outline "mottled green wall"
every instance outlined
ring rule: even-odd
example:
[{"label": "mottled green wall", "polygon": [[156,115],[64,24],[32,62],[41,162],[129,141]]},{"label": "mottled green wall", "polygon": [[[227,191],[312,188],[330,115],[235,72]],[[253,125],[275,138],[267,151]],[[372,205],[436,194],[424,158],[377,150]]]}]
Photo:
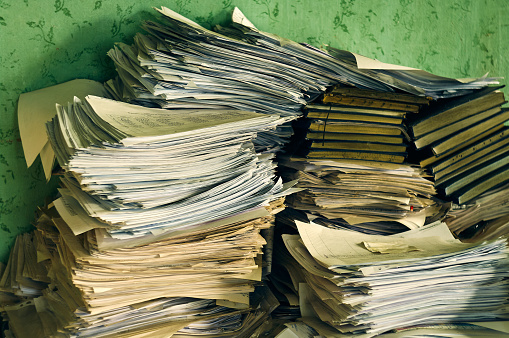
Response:
[{"label": "mottled green wall", "polygon": [[39,160],[30,169],[26,168],[17,125],[16,104],[19,94],[76,78],[87,78],[105,80],[112,76],[111,63],[106,57],[107,50],[117,41],[129,42],[142,20],[152,17],[152,7],[166,6],[206,26],[225,22],[234,6],[238,6],[258,28],[292,39],[317,45],[326,44],[352,51],[387,62],[421,68],[442,75],[454,77],[480,76],[489,71],[491,75],[509,77],[508,46],[506,39],[509,35],[509,0],[438,1],[322,0],[177,0],[173,1],[95,0],[72,1],[68,0],[0,0],[0,260],[5,261],[9,248],[17,234],[29,229],[36,207],[44,204],[45,198],[55,191],[56,179],[46,185]]}]

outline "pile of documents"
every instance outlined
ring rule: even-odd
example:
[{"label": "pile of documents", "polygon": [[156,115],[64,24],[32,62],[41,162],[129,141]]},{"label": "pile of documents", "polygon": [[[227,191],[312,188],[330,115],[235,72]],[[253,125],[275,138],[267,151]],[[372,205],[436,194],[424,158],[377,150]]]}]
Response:
[{"label": "pile of documents", "polygon": [[303,45],[256,29],[237,8],[233,13],[233,26],[228,28],[218,27],[217,32],[206,29],[166,7],[157,10],[162,14],[160,22],[145,22],[143,27],[150,35],[137,35],[133,46],[119,44],[108,53],[116,65],[120,82],[108,82],[109,90],[121,98],[153,103],[166,108],[204,108],[208,106],[215,108],[249,110],[271,114],[276,113],[286,117],[300,115],[300,107],[324,91],[326,87],[339,82],[385,91],[392,91],[391,87],[378,80],[350,72],[339,64],[335,59],[326,53],[308,45]]},{"label": "pile of documents", "polygon": [[[221,227],[206,228],[135,248],[98,251],[89,233],[77,237],[51,207],[37,221],[36,241],[27,246],[27,250],[37,250],[40,263],[48,267],[51,284],[42,291],[42,296],[32,295],[31,300],[23,303],[26,309],[20,312],[20,304],[4,306],[11,329],[20,335],[27,327],[19,316],[33,316],[34,322],[29,327],[33,332],[44,331],[41,336],[51,336],[59,332],[64,336],[95,337],[132,337],[142,333],[150,337],[175,335],[248,336],[279,304],[267,287],[254,288],[261,280],[261,249],[265,241],[258,231],[273,225],[274,215]],[[267,210],[274,212],[280,207],[281,201]]]},{"label": "pile of documents", "polygon": [[[332,85],[340,83],[346,85],[386,92],[391,92],[397,88],[415,95],[436,97],[453,96],[497,82],[494,78],[481,78],[466,82],[441,77],[411,68],[385,64],[353,53],[331,49],[333,55],[306,44],[301,44],[259,30],[236,8],[233,13],[232,27],[216,27],[215,31],[209,30],[163,6],[159,11],[162,15],[161,22],[147,22],[142,26],[148,35],[138,34],[132,47],[120,43],[108,53],[116,65],[118,79],[107,82],[110,93],[117,99],[154,107],[188,109],[237,109],[293,117],[301,116],[301,106],[312,100]],[[291,127],[287,125],[273,132],[261,134],[256,141],[257,149],[272,151],[278,150],[291,134]]]},{"label": "pile of documents", "polygon": [[170,111],[139,106],[97,97],[89,96],[83,103],[78,99],[67,107],[58,106],[58,114],[47,126],[50,140],[61,166],[65,171],[62,181],[65,187],[60,193],[67,199],[56,207],[62,215],[66,206],[73,205],[74,212],[84,216],[85,221],[69,223],[76,233],[97,229],[99,241],[130,240],[135,239],[153,241],[153,237],[163,233],[188,229],[196,225],[240,215],[254,213],[284,192],[282,181],[274,176],[273,154],[260,155],[255,152],[251,141],[259,131],[272,129],[286,120],[275,115],[266,115],[243,111],[205,110],[176,110]]},{"label": "pile of documents", "polygon": [[509,110],[500,107],[506,102],[503,92],[499,91],[502,86],[494,86],[478,90],[471,94],[450,100],[438,100],[429,106],[429,109],[421,112],[416,120],[410,124],[416,148],[421,150],[420,161],[421,166],[428,168],[433,173],[437,187],[441,193],[459,204],[468,203],[486,191],[509,180],[509,130],[504,124],[509,118]]},{"label": "pile of documents", "polygon": [[[236,8],[232,26],[208,30],[163,6],[160,22],[145,22],[146,35],[137,34],[131,47],[119,42],[108,54],[114,62],[119,76],[105,85],[85,83],[79,96],[66,105],[57,105],[57,114],[46,126],[49,143],[42,142],[45,171],[49,176],[54,153],[62,170],[60,196],[40,213],[35,233],[19,236],[6,267],[0,266],[0,311],[8,320],[12,336],[104,337],[249,337],[270,333],[279,337],[346,336],[370,337],[398,328],[438,323],[492,321],[507,318],[507,249],[505,240],[495,239],[507,229],[505,194],[508,188],[490,189],[506,181],[505,130],[502,125],[507,112],[499,107],[504,102],[496,79],[484,77],[467,81],[439,77],[417,69],[387,64],[330,47],[325,51],[260,31]],[[485,226],[472,240],[490,239],[482,244],[464,244],[454,239],[441,219],[449,207],[435,198],[435,186],[421,167],[406,164],[409,138],[405,122],[431,99],[443,99],[429,109],[444,119],[437,133],[418,129],[435,125],[434,115],[411,125],[417,148],[432,147],[437,155],[420,163],[424,167],[430,164],[438,184],[453,193],[467,187],[476,194],[458,196],[460,204],[483,193],[473,205],[451,212],[448,225],[460,234]],[[283,180],[275,175],[274,157],[294,133],[290,123],[305,123],[304,132],[281,158]],[[284,196],[293,193],[280,220],[300,233],[278,236],[279,245],[273,246],[275,215],[284,209]],[[23,117],[38,104],[32,95],[19,102]],[[466,144],[450,142],[485,128]],[[38,93],[51,108],[57,101],[45,91]],[[482,185],[469,186],[475,178],[496,174]],[[306,104],[307,122],[296,122]],[[453,186],[448,183],[460,173],[466,176]],[[458,160],[482,150],[467,163]],[[456,120],[457,110],[468,111],[468,115]],[[435,144],[445,134],[449,145]],[[492,207],[500,207],[500,213],[489,213]],[[321,103],[311,103],[325,93]],[[302,321],[287,323],[302,315]],[[91,95],[112,96],[115,100]]]},{"label": "pile of documents", "polygon": [[2,291],[32,299],[24,306],[17,304],[4,309],[14,332],[21,336],[24,329],[20,316],[33,317],[33,332],[43,332],[42,337],[59,333],[65,336],[98,337],[166,336],[172,335],[248,336],[279,304],[268,288],[263,286],[262,279],[271,269],[271,231],[276,213],[283,209],[283,196],[293,191],[274,175],[273,154],[256,154],[252,141],[258,132],[271,130],[288,120],[277,116],[237,110],[165,110],[145,107],[88,95],[83,101],[77,98],[66,106],[57,105],[57,115],[47,125],[48,137],[63,170],[61,194],[39,218],[36,235],[20,238],[2,277]]},{"label": "pile of documents", "polygon": [[301,311],[304,317],[316,317],[305,322],[319,332],[324,327],[347,336],[370,337],[398,328],[434,323],[448,323],[494,321],[507,319],[509,314],[507,297],[508,277],[507,265],[509,250],[505,239],[473,244],[463,243],[453,237],[445,223],[437,222],[418,229],[395,235],[387,236],[368,235],[346,230],[331,229],[312,223],[297,222],[299,235],[282,235],[290,253],[301,266],[301,270],[305,277],[305,283],[299,283],[299,294],[301,298]]}]

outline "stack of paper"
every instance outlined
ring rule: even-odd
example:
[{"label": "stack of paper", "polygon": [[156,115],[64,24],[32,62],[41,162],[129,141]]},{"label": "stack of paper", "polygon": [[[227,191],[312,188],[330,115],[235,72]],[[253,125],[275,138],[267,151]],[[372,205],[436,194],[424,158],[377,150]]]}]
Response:
[{"label": "stack of paper", "polygon": [[150,35],[137,35],[133,47],[120,44],[108,53],[117,66],[121,83],[109,83],[112,92],[129,99],[146,100],[168,108],[182,107],[203,108],[210,104],[211,108],[224,107],[290,116],[300,115],[299,107],[337,81],[353,84],[361,83],[381,90],[390,91],[390,87],[364,76],[344,74],[331,56],[310,46],[304,46],[269,33],[259,32],[237,8],[233,14],[234,28],[218,28],[220,33],[208,30],[163,6],[159,11],[162,15],[162,23],[146,22],[143,27]]},{"label": "stack of paper", "polygon": [[[217,27],[216,31],[210,31],[163,6],[159,11],[163,15],[160,23],[146,22],[143,27],[149,35],[137,35],[133,46],[119,44],[108,53],[115,63],[120,81],[108,81],[108,88],[114,97],[144,105],[166,108],[234,109],[254,111],[262,113],[296,117],[301,115],[300,109],[302,105],[314,99],[328,87],[337,83],[391,93],[397,87],[416,95],[437,97],[460,94],[473,88],[481,88],[491,83],[499,83],[493,78],[481,78],[466,83],[433,75],[416,69],[386,64],[344,51],[333,50],[333,56],[312,46],[298,43],[256,29],[238,9],[233,10],[233,27]],[[276,150],[291,134],[291,127],[287,126],[274,132],[262,134],[256,142],[259,149]]]},{"label": "stack of paper", "polygon": [[[66,188],[60,191],[67,199],[64,205],[78,204],[77,213],[92,216],[83,218],[82,231],[104,228],[112,239],[130,239],[158,235],[164,232],[182,230],[204,223],[256,211],[283,191],[283,183],[275,177],[271,154],[259,155],[254,151],[251,141],[259,131],[272,129],[286,120],[273,115],[263,115],[251,112],[207,110],[187,111],[169,111],[138,106],[97,97],[88,97],[83,103],[77,100],[66,108],[59,107],[57,116],[47,127],[51,142],[59,162],[66,173],[62,180]],[[71,227],[79,225],[72,222]]]},{"label": "stack of paper", "polygon": [[435,193],[433,183],[426,178],[423,170],[414,166],[371,162],[366,162],[362,165],[352,162],[336,160],[316,160],[291,158],[281,163],[285,168],[284,175],[288,178],[300,180],[296,187],[305,189],[287,198],[287,203],[290,207],[307,214],[307,219],[328,227],[348,229],[373,234],[390,234],[417,228],[428,222],[438,214],[441,207],[433,197]]},{"label": "stack of paper", "polygon": [[[77,237],[53,207],[45,212],[37,222],[36,243],[28,247],[38,251],[40,264],[48,267],[49,273],[43,288],[36,294],[26,294],[32,301],[24,305],[46,336],[52,336],[58,331],[66,336],[95,337],[133,337],[139,334],[146,334],[152,337],[179,334],[190,336],[207,334],[213,336],[247,336],[280,304],[266,287],[255,289],[262,281],[262,249],[266,242],[260,234],[261,230],[274,226],[274,214],[281,209],[282,203],[281,199],[266,207],[266,216],[221,226],[204,225],[197,229],[136,247],[99,250],[96,236],[92,230]],[[18,322],[19,304],[5,307],[12,329],[17,332],[23,332],[22,322]],[[18,285],[6,285],[5,290],[15,291]],[[12,261],[18,259],[20,254],[13,251]],[[26,271],[29,265],[21,263],[19,267]]]},{"label": "stack of paper", "polygon": [[[48,336],[60,332],[67,336],[100,337],[125,337],[182,335],[239,336],[249,335],[279,304],[266,287],[256,290],[270,269],[271,246],[265,247],[274,223],[274,215],[283,208],[283,196],[290,192],[275,175],[272,154],[257,154],[251,141],[259,131],[272,130],[288,119],[238,110],[165,110],[143,107],[88,95],[84,101],[77,99],[66,107],[57,106],[57,115],[47,126],[50,141],[63,171],[61,195],[38,222],[37,250],[44,254],[38,258],[49,266],[50,287],[42,290],[42,295],[26,305],[38,326]],[[7,313],[13,327],[19,332],[18,309],[13,307]],[[18,257],[14,256],[20,263],[18,270],[26,268]]]},{"label": "stack of paper", "polygon": [[96,238],[91,232],[87,233],[86,242],[81,246],[63,220],[54,220],[68,248],[62,251],[69,251],[63,263],[72,275],[72,282],[80,291],[88,310],[94,313],[101,312],[107,309],[153,299],[159,296],[174,297],[185,295],[190,297],[212,299],[223,299],[234,303],[249,304],[248,293],[253,291],[254,285],[262,279],[262,248],[266,243],[259,230],[273,226],[273,215],[217,227],[206,227],[138,247],[103,250],[97,250]]},{"label": "stack of paper", "polygon": [[[299,286],[302,312],[319,319],[337,332],[357,337],[369,337],[401,327],[434,323],[493,321],[506,319],[508,315],[507,287],[508,283],[507,261],[509,253],[505,239],[475,244],[461,243],[452,236],[445,223],[437,222],[422,228],[391,236],[367,235],[345,230],[328,229],[316,224],[297,222],[300,235],[283,235],[286,246],[292,255],[302,266],[306,283]],[[305,321],[319,332],[319,328]]]}]

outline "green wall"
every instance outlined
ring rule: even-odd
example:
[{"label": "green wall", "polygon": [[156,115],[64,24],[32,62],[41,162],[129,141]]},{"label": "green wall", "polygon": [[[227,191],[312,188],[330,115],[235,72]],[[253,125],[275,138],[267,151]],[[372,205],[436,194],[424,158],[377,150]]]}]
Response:
[{"label": "green wall", "polygon": [[480,76],[489,71],[492,76],[509,76],[509,46],[505,40],[509,35],[509,0],[466,0],[462,1],[412,0],[387,1],[373,0],[215,0],[136,1],[132,0],[0,0],[0,260],[5,261],[15,236],[30,229],[36,207],[42,205],[55,191],[58,182],[54,178],[47,185],[39,159],[27,170],[19,136],[16,107],[19,94],[77,78],[88,78],[103,81],[114,75],[112,64],[106,56],[108,50],[117,40],[130,43],[142,20],[152,18],[154,11],[152,7],[166,6],[208,27],[212,24],[226,23],[233,6],[238,6],[259,29],[317,46],[325,44],[355,52],[387,62],[421,68],[443,76],[458,77]]}]

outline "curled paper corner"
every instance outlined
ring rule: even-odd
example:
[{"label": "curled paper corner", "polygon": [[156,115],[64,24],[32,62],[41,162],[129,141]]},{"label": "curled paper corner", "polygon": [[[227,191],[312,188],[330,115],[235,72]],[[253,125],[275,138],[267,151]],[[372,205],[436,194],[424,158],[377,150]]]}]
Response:
[{"label": "curled paper corner", "polygon": [[355,58],[357,63],[357,67],[360,69],[370,69],[393,70],[406,70],[404,71],[412,70],[410,71],[421,70],[415,68],[404,66],[386,63],[378,60],[369,58],[362,55],[350,52]]},{"label": "curled paper corner", "polygon": [[238,7],[235,7],[232,13],[232,20],[233,22],[250,28],[254,30],[259,31],[258,30],[254,25],[243,13]]}]

